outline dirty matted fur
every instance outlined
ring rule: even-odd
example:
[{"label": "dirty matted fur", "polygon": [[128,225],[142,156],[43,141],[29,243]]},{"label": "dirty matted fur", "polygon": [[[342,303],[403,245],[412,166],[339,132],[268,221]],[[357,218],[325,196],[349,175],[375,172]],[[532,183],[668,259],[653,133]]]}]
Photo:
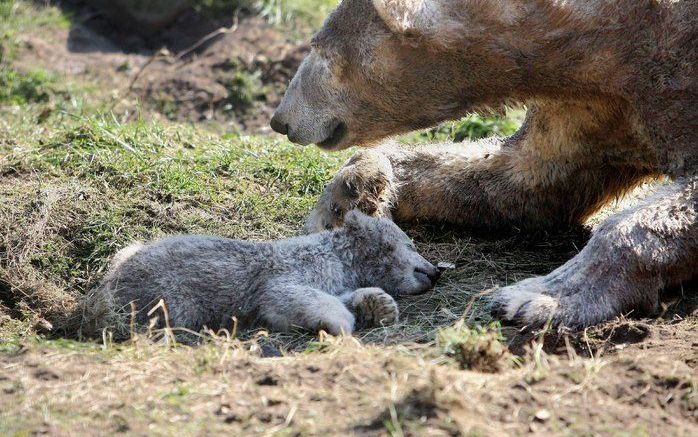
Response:
[{"label": "dirty matted fur", "polygon": [[661,289],[694,278],[698,269],[698,0],[344,0],[313,39],[313,49],[297,73],[272,121],[272,127],[299,144],[315,143],[328,150],[376,143],[382,138],[462,116],[473,109],[496,107],[509,102],[524,102],[529,110],[523,127],[510,138],[484,140],[476,143],[431,145],[406,149],[389,144],[356,153],[329,185],[307,223],[310,230],[340,225],[346,210],[356,206],[370,214],[404,220],[440,221],[490,229],[550,229],[580,223],[610,200],[652,177],[667,176],[672,182],[646,201],[609,219],[600,226],[583,252],[549,275],[524,281],[493,293],[493,309],[498,316],[528,325],[541,325],[550,320],[559,325],[582,327],[637,309],[655,310]]},{"label": "dirty matted fur", "polygon": [[[137,243],[122,250],[115,258],[108,273],[92,297],[94,303],[107,302],[127,317],[132,302],[136,307],[135,322],[142,328],[148,325],[148,312],[162,300],[166,306],[169,326],[197,331],[205,327],[215,329],[231,327],[234,316],[246,327],[262,326],[272,330],[284,331],[294,326],[311,330],[323,329],[332,334],[351,333],[357,320],[363,325],[378,326],[395,322],[398,316],[398,309],[393,296],[422,293],[432,287],[438,275],[438,270],[416,252],[413,242],[390,220],[369,217],[358,211],[347,213],[344,227],[312,235],[274,242],[252,242],[207,236],[179,236],[162,239],[145,245]],[[113,328],[106,319],[100,328]],[[161,312],[157,312],[161,327],[164,321]]]}]

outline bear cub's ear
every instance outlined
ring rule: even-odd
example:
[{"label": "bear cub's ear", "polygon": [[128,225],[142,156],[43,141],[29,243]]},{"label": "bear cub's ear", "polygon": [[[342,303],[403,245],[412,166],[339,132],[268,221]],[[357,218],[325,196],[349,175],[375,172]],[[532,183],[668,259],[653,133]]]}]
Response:
[{"label": "bear cub's ear", "polygon": [[376,219],[369,216],[357,209],[353,209],[345,214],[344,221],[344,226],[352,232],[367,234],[371,228],[375,226]]},{"label": "bear cub's ear", "polygon": [[441,0],[373,0],[373,4],[378,14],[385,23],[393,32],[406,36],[423,36],[432,35],[436,33],[440,24],[445,22],[440,6]]}]

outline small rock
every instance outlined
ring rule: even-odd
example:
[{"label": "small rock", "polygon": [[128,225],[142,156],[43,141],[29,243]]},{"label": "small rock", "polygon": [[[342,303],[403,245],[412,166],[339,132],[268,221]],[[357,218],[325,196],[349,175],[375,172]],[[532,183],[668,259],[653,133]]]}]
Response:
[{"label": "small rock", "polygon": [[456,265],[453,263],[449,262],[445,262],[441,261],[443,262],[438,262],[437,267],[438,269],[442,271],[445,270],[452,270],[456,268]]},{"label": "small rock", "polygon": [[542,410],[537,411],[535,415],[536,419],[542,422],[544,422],[550,419],[551,415],[549,411],[545,409],[540,409]]}]

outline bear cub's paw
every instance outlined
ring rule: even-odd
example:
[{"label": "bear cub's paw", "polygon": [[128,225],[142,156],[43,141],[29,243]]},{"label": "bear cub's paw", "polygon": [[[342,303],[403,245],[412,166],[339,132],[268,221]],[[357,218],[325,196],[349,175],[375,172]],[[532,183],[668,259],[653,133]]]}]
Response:
[{"label": "bear cub's paw", "polygon": [[398,306],[393,297],[388,294],[380,288],[363,288],[355,291],[353,295],[351,303],[355,311],[358,323],[364,327],[377,327],[390,325],[397,322],[399,314]]}]

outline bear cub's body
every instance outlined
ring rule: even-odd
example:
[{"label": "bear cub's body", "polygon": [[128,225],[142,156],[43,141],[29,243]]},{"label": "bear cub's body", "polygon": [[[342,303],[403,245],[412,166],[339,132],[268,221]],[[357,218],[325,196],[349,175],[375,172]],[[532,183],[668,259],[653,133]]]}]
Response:
[{"label": "bear cub's body", "polygon": [[149,313],[162,299],[166,306],[169,326],[198,331],[205,327],[215,329],[231,327],[234,316],[246,327],[263,327],[277,331],[285,331],[294,326],[310,330],[323,329],[334,335],[354,331],[357,316],[361,323],[369,326],[393,323],[397,319],[398,311],[393,296],[422,293],[432,287],[439,271],[417,253],[411,241],[395,224],[385,219],[371,218],[355,210],[349,213],[344,227],[307,236],[272,242],[250,242],[210,236],[175,236],[145,244],[135,243],[118,253],[108,273],[94,294],[104,302],[108,302],[123,314],[131,311],[131,302],[136,306],[135,321],[139,327],[147,326],[151,316],[159,316],[159,326],[165,326],[162,310]]}]

